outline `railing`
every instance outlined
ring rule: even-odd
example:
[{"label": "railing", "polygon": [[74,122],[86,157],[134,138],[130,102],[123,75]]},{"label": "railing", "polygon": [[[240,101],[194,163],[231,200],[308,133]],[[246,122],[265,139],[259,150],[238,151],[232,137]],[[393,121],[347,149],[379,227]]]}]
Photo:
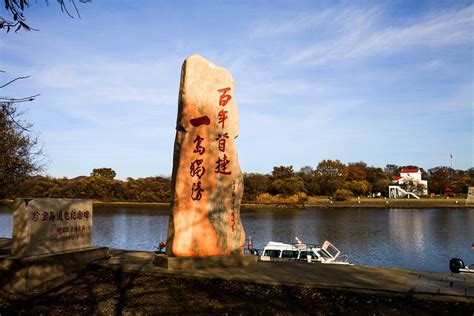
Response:
[{"label": "railing", "polygon": [[421,199],[417,195],[411,192],[408,192],[398,186],[389,186],[389,198],[393,198],[396,199],[404,196],[408,196],[408,199],[411,195],[412,196],[417,199]]}]

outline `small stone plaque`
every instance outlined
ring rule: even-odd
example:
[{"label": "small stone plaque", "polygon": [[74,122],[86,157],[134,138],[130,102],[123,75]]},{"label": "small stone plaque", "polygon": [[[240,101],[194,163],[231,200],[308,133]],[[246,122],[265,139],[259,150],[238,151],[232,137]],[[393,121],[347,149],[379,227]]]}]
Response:
[{"label": "small stone plaque", "polygon": [[13,223],[13,237],[12,254],[20,257],[55,253],[65,251],[92,247],[92,200],[70,199],[52,199],[44,198],[42,199],[17,199],[15,205]]},{"label": "small stone plaque", "polygon": [[470,201],[474,201],[474,187],[468,187],[468,191],[467,200]]}]

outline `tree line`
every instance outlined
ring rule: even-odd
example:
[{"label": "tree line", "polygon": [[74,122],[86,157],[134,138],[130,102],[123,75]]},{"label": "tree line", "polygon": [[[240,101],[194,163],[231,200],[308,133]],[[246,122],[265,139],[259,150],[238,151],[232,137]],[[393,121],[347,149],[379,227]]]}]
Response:
[{"label": "tree line", "polygon": [[416,168],[420,169],[424,180],[428,180],[428,191],[436,195],[451,194],[466,194],[469,186],[474,186],[474,167],[467,170],[457,170],[443,166],[432,168],[428,170],[411,165],[405,166],[400,166],[390,163],[383,168],[367,165],[364,161],[345,164],[337,160],[323,160],[314,168],[310,166],[302,167],[299,171],[295,171],[292,166],[282,166],[274,167],[271,174],[250,173],[245,175],[245,189],[244,198],[249,201],[259,200],[259,196],[266,194],[285,197],[297,195],[308,196],[327,196],[342,200],[355,196],[388,196],[388,187],[393,184],[393,177],[399,175],[402,169],[411,169]]},{"label": "tree line", "polygon": [[[300,202],[316,196],[328,196],[336,199],[344,199],[354,196],[362,196],[379,193],[383,196],[388,196],[388,186],[392,184],[393,176],[398,175],[401,169],[414,166],[404,166],[388,165],[383,169],[378,167],[368,166],[363,162],[344,164],[338,160],[323,160],[314,168],[308,166],[302,167],[299,171],[295,171],[292,166],[276,166],[270,174],[252,173],[244,173],[244,191],[243,202]],[[129,178],[122,180],[115,179],[116,173],[110,168],[98,168],[93,170],[89,176],[83,176],[71,179],[40,176],[28,177],[22,183],[17,192],[11,192],[7,197],[13,198],[18,197],[79,198],[109,201],[170,202],[172,186],[170,178],[159,176],[135,179]],[[436,167],[426,171],[422,169],[423,179],[428,179],[429,193],[444,194],[448,188],[453,194],[466,194],[468,187],[474,185],[474,167],[467,170],[455,170],[448,167]],[[290,197],[297,197],[296,200]]]},{"label": "tree line", "polygon": [[[117,180],[115,171],[110,168],[98,168],[93,170],[89,176],[83,176],[71,179],[63,178],[54,178],[40,175],[45,168],[43,154],[37,138],[31,129],[32,125],[22,119],[22,113],[13,102],[0,102],[0,200],[18,197],[81,198],[111,201],[170,202],[172,185],[169,177],[151,177],[135,179]],[[389,187],[393,182],[393,177],[399,174],[403,168],[413,169],[419,166],[398,166],[391,163],[383,168],[368,165],[362,161],[345,164],[338,160],[323,160],[314,167],[306,166],[297,171],[291,166],[275,166],[270,174],[252,173],[244,173],[244,202],[281,202],[285,203],[309,201],[316,196],[326,196],[333,197],[337,200],[344,200],[354,196],[376,195],[387,196]],[[474,186],[474,167],[467,170],[457,170],[444,166],[425,170],[421,168],[423,179],[428,180],[428,192],[436,194],[466,194],[469,186]],[[408,182],[406,189],[413,185]]]}]

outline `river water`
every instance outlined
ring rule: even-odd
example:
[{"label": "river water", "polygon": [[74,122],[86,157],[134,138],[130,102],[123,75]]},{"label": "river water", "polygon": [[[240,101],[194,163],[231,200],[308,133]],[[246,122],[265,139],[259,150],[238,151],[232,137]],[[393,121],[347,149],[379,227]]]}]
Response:
[{"label": "river water", "polygon": [[[302,242],[319,243],[329,240],[356,264],[376,266],[405,268],[424,271],[447,272],[450,257],[461,257],[466,264],[474,263],[474,251],[470,249],[474,241],[474,209],[371,209],[341,208],[343,209],[259,210],[242,212],[242,220],[247,236],[251,236],[254,248],[263,248],[267,241],[293,242],[296,235]],[[108,208],[94,207],[94,227],[93,244],[99,246],[107,246],[115,248],[144,250],[153,251],[158,243],[166,240],[168,219],[167,210],[153,207],[132,208],[118,207]],[[5,208],[0,208],[0,237],[12,237],[12,212]]]}]

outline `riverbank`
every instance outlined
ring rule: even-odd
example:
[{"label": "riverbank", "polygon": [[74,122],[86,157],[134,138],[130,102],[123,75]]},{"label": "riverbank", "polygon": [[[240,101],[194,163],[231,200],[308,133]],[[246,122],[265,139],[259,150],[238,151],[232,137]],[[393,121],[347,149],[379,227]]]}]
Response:
[{"label": "riverbank", "polygon": [[[304,209],[327,208],[474,208],[474,204],[467,204],[465,199],[428,198],[420,199],[394,199],[372,198],[353,199],[346,201],[336,201],[326,198],[323,198],[314,200],[310,203],[303,202],[299,203],[258,203],[254,202],[241,204],[241,211],[255,210],[278,209]],[[149,203],[137,202],[110,202],[94,201],[94,206],[103,208],[112,207],[125,207],[129,208],[138,207],[146,207],[169,208],[169,203],[159,203],[153,202]]]},{"label": "riverbank", "polygon": [[[241,204],[241,210],[246,211],[250,210],[301,209],[330,208],[416,208],[474,208],[474,203],[466,204],[466,199],[447,198],[433,198],[411,199],[395,199],[373,198],[365,198],[359,199],[355,198],[347,201],[335,201],[327,198],[315,199],[310,203],[303,202],[299,203],[261,203],[253,202]],[[94,207],[98,207],[103,210],[113,206],[114,209],[122,207],[127,209],[136,208],[151,207],[161,209],[168,209],[171,203],[154,202],[118,201],[102,201],[94,200]],[[6,205],[12,208],[14,200],[0,200],[0,205]]]},{"label": "riverbank", "polygon": [[246,267],[242,267],[171,271],[156,267],[152,264],[153,252],[111,250],[112,259],[96,261],[86,269],[49,282],[27,296],[15,295],[0,291],[0,315],[31,315],[36,314],[59,315],[64,313],[89,315],[168,314],[206,314],[215,313],[248,314],[356,314],[424,315],[439,314],[471,315],[474,311],[474,277],[440,273],[427,273],[401,269],[390,269],[361,266],[347,266],[298,263],[262,262]]}]

